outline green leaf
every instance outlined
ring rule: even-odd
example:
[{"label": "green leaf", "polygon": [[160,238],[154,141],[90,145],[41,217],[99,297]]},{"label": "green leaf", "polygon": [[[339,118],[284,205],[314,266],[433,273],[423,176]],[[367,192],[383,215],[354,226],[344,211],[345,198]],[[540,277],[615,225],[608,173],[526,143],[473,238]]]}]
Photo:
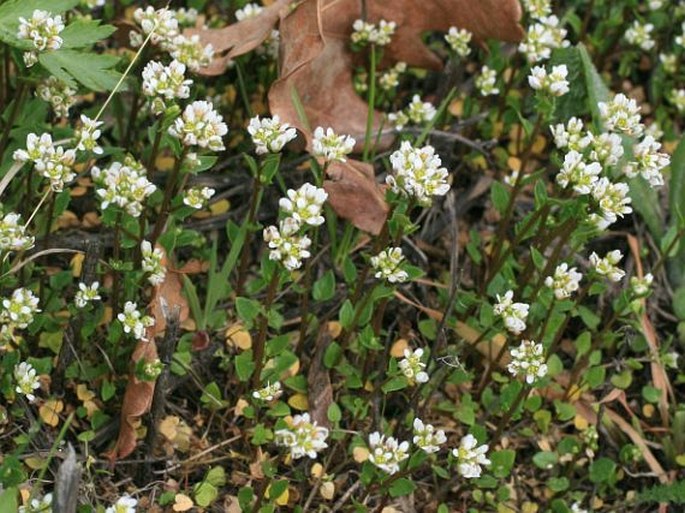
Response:
[{"label": "green leaf", "polygon": [[382,385],[382,391],[385,393],[401,390],[407,387],[407,379],[403,376],[398,376],[391,379]]},{"label": "green leaf", "polygon": [[224,468],[219,466],[215,466],[209,470],[204,480],[209,483],[218,488],[223,487],[226,483],[226,474]]},{"label": "green leaf", "polygon": [[288,480],[279,480],[272,484],[269,489],[269,499],[276,499],[280,497],[285,492],[288,487]]},{"label": "green leaf", "polygon": [[500,478],[504,478],[509,475],[513,467],[516,455],[515,450],[501,450],[492,452],[489,458],[492,464],[491,469],[495,477]]},{"label": "green leaf", "polygon": [[255,365],[253,359],[252,350],[247,350],[237,355],[235,359],[235,366],[236,372],[240,381],[247,381],[251,376],[255,369]]},{"label": "green leaf", "polygon": [[410,480],[406,478],[399,478],[392,483],[389,490],[390,496],[394,498],[407,495],[414,491],[416,487],[414,483]]},{"label": "green leaf", "polygon": [[194,498],[197,505],[203,507],[208,507],[218,496],[218,489],[210,483],[206,482],[201,482],[195,487],[194,494]]},{"label": "green leaf", "polygon": [[589,477],[592,482],[596,484],[604,482],[608,482],[613,480],[616,468],[616,463],[612,460],[606,457],[602,457],[593,462],[590,466],[589,473]]},{"label": "green leaf", "polygon": [[598,126],[601,118],[598,104],[609,100],[611,94],[609,89],[606,85],[595,67],[589,54],[586,48],[582,43],[577,46],[579,53],[583,69],[588,96],[588,106]]},{"label": "green leaf", "polygon": [[341,357],[342,357],[343,351],[341,347],[338,343],[334,341],[329,344],[324,353],[323,362],[326,368],[331,369],[339,362]]},{"label": "green leaf", "polygon": [[342,413],[340,407],[336,403],[332,403],[329,407],[327,411],[327,416],[328,420],[334,423],[339,423],[342,418]]},{"label": "green leaf", "polygon": [[507,208],[509,201],[509,192],[506,186],[499,182],[496,181],[492,183],[491,190],[491,199],[496,209],[502,214],[504,214]]},{"label": "green leaf", "polygon": [[247,325],[252,325],[261,311],[261,305],[258,301],[239,296],[236,300],[236,310],[240,319]]},{"label": "green leaf", "polygon": [[542,451],[537,453],[533,456],[533,463],[538,467],[545,470],[554,468],[558,462],[558,455],[554,452],[546,451]]},{"label": "green leaf", "polygon": [[547,487],[554,492],[561,492],[566,490],[570,487],[570,482],[568,478],[564,477],[556,478],[550,478],[547,482]]},{"label": "green leaf", "polygon": [[112,91],[120,79],[121,74],[111,69],[119,62],[119,58],[111,55],[88,53],[67,49],[56,51],[41,53],[38,61],[52,74],[72,87],[76,87],[76,81],[94,91]]},{"label": "green leaf", "polygon": [[[685,137],[682,138],[673,155],[671,161],[671,179],[669,185],[669,206],[671,223],[671,227],[680,227],[685,226]],[[676,256],[668,262],[669,277],[675,285],[685,285],[685,244],[682,244]]]},{"label": "green leaf", "polygon": [[116,27],[109,25],[101,25],[99,20],[91,20],[83,18],[75,21],[66,26],[60,35],[63,40],[62,48],[79,48],[88,47],[101,40],[106,38],[116,31]]},{"label": "green leaf", "polygon": [[659,198],[657,193],[643,177],[639,176],[628,180],[632,205],[636,212],[638,212],[645,222],[650,232],[655,238],[660,239],[663,235],[664,230],[661,211],[659,207]]},{"label": "green leaf", "polygon": [[207,405],[211,409],[216,409],[222,407],[224,403],[221,398],[221,391],[219,387],[215,382],[210,382],[204,389],[202,395],[200,399],[202,403]]},{"label": "green leaf", "polygon": [[16,488],[8,488],[0,493],[0,512],[13,512],[18,510],[17,505],[17,492]]},{"label": "green leaf", "polygon": [[314,283],[312,291],[312,297],[317,301],[326,301],[331,299],[335,294],[335,276],[332,270],[328,270],[325,274]]},{"label": "green leaf", "polygon": [[343,328],[347,329],[351,327],[354,317],[354,308],[350,300],[348,298],[343,304],[340,310],[339,317],[340,322]]}]

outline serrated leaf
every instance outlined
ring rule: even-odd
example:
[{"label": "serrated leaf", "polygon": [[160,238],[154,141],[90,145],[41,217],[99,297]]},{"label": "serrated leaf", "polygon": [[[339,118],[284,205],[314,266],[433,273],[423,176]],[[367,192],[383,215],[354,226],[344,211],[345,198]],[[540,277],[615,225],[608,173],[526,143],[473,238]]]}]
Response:
[{"label": "serrated leaf", "polygon": [[76,87],[76,81],[91,90],[100,92],[113,90],[122,75],[111,69],[119,62],[119,58],[109,55],[89,53],[67,49],[63,49],[58,51],[46,52],[39,55],[39,61],[48,71],[71,87]]},{"label": "serrated leaf", "polygon": [[63,43],[61,48],[65,49],[74,48],[80,48],[87,47],[101,40],[106,38],[116,31],[116,27],[109,25],[102,25],[99,20],[79,19],[67,25],[60,35],[63,39]]}]

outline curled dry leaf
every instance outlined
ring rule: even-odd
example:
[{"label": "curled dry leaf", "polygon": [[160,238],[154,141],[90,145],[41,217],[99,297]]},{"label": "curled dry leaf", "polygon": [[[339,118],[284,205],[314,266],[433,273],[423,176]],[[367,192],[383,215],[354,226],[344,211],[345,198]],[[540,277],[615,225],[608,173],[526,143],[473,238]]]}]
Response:
[{"label": "curled dry leaf", "polygon": [[376,235],[379,234],[385,222],[388,212],[388,207],[384,195],[384,189],[376,181],[372,165],[354,160],[348,160],[344,163],[334,162],[329,165],[327,172],[329,179],[324,182],[324,188],[329,196],[329,202],[338,215],[352,223],[358,228]]},{"label": "curled dry leaf", "polygon": [[[179,308],[179,323],[185,321],[189,315],[189,306],[182,293],[182,282],[180,272],[171,269],[166,254],[161,246],[156,246],[164,253],[162,264],[167,270],[164,281],[153,288],[153,292],[148,309],[156,324],[146,329],[146,339],[138,342],[131,357],[132,368],[135,368],[138,362],[154,363],[158,359],[157,346],[154,338],[165,330],[167,315],[175,308]],[[155,387],[155,381],[140,380],[132,371],[129,378],[122,405],[119,435],[114,447],[107,453],[107,457],[112,461],[125,457],[132,453],[136,445],[136,429],[142,416],[148,412],[151,406]]]}]

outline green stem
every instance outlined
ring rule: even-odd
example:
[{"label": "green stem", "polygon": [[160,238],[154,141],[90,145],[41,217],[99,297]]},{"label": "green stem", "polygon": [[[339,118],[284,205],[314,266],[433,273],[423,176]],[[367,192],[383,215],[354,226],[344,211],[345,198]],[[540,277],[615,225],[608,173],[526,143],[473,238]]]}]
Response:
[{"label": "green stem", "polygon": [[176,190],[176,184],[183,162],[188,151],[188,147],[184,147],[179,158],[178,158],[166,184],[164,196],[159,215],[156,222],[150,241],[153,247],[163,230],[170,213],[170,204]]},{"label": "green stem", "polygon": [[267,294],[264,305],[264,312],[260,318],[258,335],[254,346],[253,357],[253,361],[255,369],[252,378],[252,385],[253,389],[258,389],[261,385],[261,374],[264,363],[265,345],[268,327],[268,314],[271,307],[277,291],[280,279],[279,268],[273,270],[273,274],[267,290]]},{"label": "green stem", "polygon": [[369,89],[368,110],[364,145],[363,156],[363,160],[367,162],[372,140],[374,120],[375,116],[376,81],[376,76],[377,58],[375,45],[371,45],[370,50],[370,62],[369,85]]},{"label": "green stem", "polygon": [[8,141],[10,133],[19,113],[19,109],[23,102],[27,87],[25,82],[20,81],[16,92],[15,93],[15,101],[12,106],[8,119],[3,131],[2,136],[0,139],[0,158],[3,157]]}]

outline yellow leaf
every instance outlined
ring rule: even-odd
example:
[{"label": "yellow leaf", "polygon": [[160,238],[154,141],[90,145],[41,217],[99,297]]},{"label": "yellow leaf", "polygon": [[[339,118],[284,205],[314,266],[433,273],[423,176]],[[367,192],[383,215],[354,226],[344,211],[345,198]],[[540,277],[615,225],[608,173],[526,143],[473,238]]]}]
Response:
[{"label": "yellow leaf", "polygon": [[395,358],[402,358],[404,355],[404,350],[409,347],[408,341],[404,338],[400,338],[394,342],[390,350],[390,355]]},{"label": "yellow leaf", "polygon": [[497,509],[497,513],[515,513],[515,511],[507,506],[503,504],[498,504]]},{"label": "yellow leaf", "polygon": [[177,427],[180,421],[179,417],[175,416],[169,415],[162,420],[159,425],[159,431],[165,438],[171,442],[173,442],[177,435]]},{"label": "yellow leaf", "polygon": [[310,472],[312,476],[316,478],[320,478],[323,474],[323,466],[319,463],[315,463],[312,467]]},{"label": "yellow leaf", "polygon": [[300,368],[300,363],[299,359],[298,359],[293,362],[293,364],[280,375],[280,380],[284,381],[285,380],[296,375],[299,372]]},{"label": "yellow leaf", "polygon": [[217,201],[210,204],[209,209],[213,215],[219,215],[227,212],[230,208],[230,202],[226,199],[222,199]]},{"label": "yellow leaf", "polygon": [[582,431],[586,430],[588,428],[589,424],[586,418],[581,415],[576,415],[574,419],[574,424],[577,430]]},{"label": "yellow leaf", "polygon": [[593,497],[591,501],[591,506],[592,510],[599,510],[604,504],[604,503],[602,499],[597,497]]},{"label": "yellow leaf", "polygon": [[56,427],[59,423],[59,413],[63,411],[64,407],[63,401],[59,400],[52,399],[45,402],[39,409],[39,414],[44,423],[52,427]]},{"label": "yellow leaf", "polygon": [[78,197],[82,196],[86,194],[88,189],[86,187],[80,186],[74,186],[76,187],[72,187],[69,191],[71,197]]},{"label": "yellow leaf", "polygon": [[535,154],[541,154],[544,150],[546,146],[547,142],[547,140],[544,136],[540,135],[539,134],[536,138],[534,143],[532,147],[532,152]]},{"label": "yellow leaf", "polygon": [[454,99],[450,104],[448,108],[449,113],[456,117],[460,117],[463,115],[463,111],[464,103],[463,99]]},{"label": "yellow leaf", "polygon": [[678,465],[684,467],[685,467],[685,454],[681,454],[677,456],[676,456],[675,460]]},{"label": "yellow leaf", "polygon": [[301,411],[306,411],[309,409],[308,400],[307,396],[300,393],[296,393],[288,398],[288,403],[291,407]]},{"label": "yellow leaf", "polygon": [[643,415],[648,418],[650,418],[654,415],[655,409],[655,407],[651,404],[645,404],[642,408]]},{"label": "yellow leaf", "polygon": [[180,512],[184,512],[190,510],[194,506],[194,502],[191,498],[184,494],[178,493],[175,497],[175,501],[173,507],[172,506],[173,511]]},{"label": "yellow leaf", "polygon": [[241,398],[237,401],[235,408],[235,413],[236,417],[242,416],[246,407],[250,405],[249,404],[245,399]]},{"label": "yellow leaf", "polygon": [[47,462],[47,459],[35,456],[25,458],[24,462],[27,466],[33,470],[38,470],[43,468]]},{"label": "yellow leaf", "polygon": [[85,257],[85,253],[78,253],[73,256],[71,260],[70,265],[72,269],[72,275],[75,277],[80,277],[82,270],[82,265]]},{"label": "yellow leaf", "polygon": [[367,461],[369,455],[369,451],[366,447],[358,446],[353,449],[353,458],[355,462],[360,463]]},{"label": "yellow leaf", "polygon": [[77,387],[77,395],[78,399],[84,402],[91,400],[95,397],[95,393],[89,390],[85,384],[79,384]]},{"label": "yellow leaf", "polygon": [[166,155],[158,155],[155,161],[156,168],[160,171],[168,171],[172,170],[174,166],[176,161],[174,157]]},{"label": "yellow leaf", "polygon": [[530,502],[524,502],[522,505],[522,513],[537,513],[539,509],[538,505],[534,503]]},{"label": "yellow leaf", "polygon": [[342,325],[337,321],[329,321],[327,324],[327,328],[328,332],[332,339],[335,339],[341,334],[342,330]]},{"label": "yellow leaf", "polygon": [[507,161],[507,166],[513,171],[520,171],[522,162],[521,161],[518,157],[510,156]]},{"label": "yellow leaf", "polygon": [[226,342],[231,347],[236,347],[242,350],[246,350],[252,348],[252,341],[250,333],[241,324],[237,323],[227,329],[226,334]]},{"label": "yellow leaf", "polygon": [[332,500],[335,494],[335,487],[334,483],[329,481],[322,483],[319,490],[322,497],[326,500]]},{"label": "yellow leaf", "polygon": [[275,499],[275,503],[280,506],[285,506],[288,504],[289,496],[289,488],[286,488],[284,492],[278,497]]}]

